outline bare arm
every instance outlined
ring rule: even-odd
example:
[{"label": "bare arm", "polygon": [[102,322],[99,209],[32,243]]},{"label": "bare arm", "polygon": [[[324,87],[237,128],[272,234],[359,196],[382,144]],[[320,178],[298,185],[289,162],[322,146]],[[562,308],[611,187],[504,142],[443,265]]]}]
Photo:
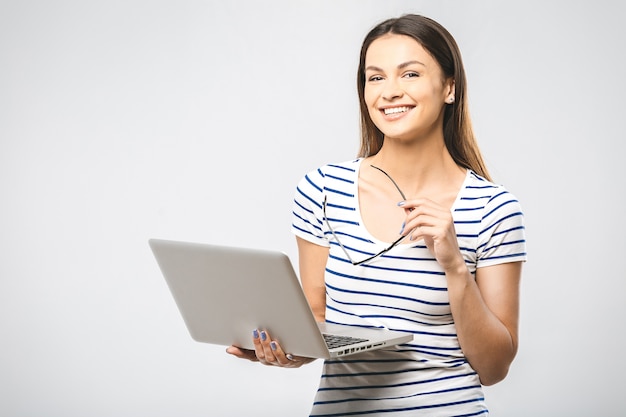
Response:
[{"label": "bare arm", "polygon": [[299,256],[299,267],[301,283],[306,297],[313,311],[316,321],[321,322],[325,321],[326,295],[325,281],[324,274],[329,252],[329,248],[317,245],[297,237],[297,241]]},{"label": "bare arm", "polygon": [[492,385],[504,379],[517,352],[518,344],[519,298],[519,287],[521,275],[521,262],[514,262],[477,269],[475,281],[464,264],[456,273],[447,271],[449,297],[460,345],[468,360],[479,375],[483,385]]},{"label": "bare arm", "polygon": [[477,269],[475,279],[468,270],[459,248],[451,212],[428,199],[416,199],[400,204],[405,208],[407,215],[406,227],[402,234],[408,234],[414,240],[424,239],[426,244],[446,273],[450,304],[460,345],[467,359],[478,374],[483,385],[492,385],[504,379],[516,354],[518,345],[519,295],[519,287],[521,276],[521,262],[506,263]]}]

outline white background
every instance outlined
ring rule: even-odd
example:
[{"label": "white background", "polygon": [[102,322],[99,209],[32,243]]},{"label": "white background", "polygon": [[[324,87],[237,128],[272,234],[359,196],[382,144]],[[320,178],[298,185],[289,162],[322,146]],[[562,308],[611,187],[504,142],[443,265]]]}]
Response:
[{"label": "white background", "polygon": [[358,120],[355,78],[360,43],[368,30],[383,19],[414,11],[435,18],[452,32],[461,47],[468,75],[471,110],[479,142],[493,176],[519,198],[526,214],[529,259],[524,269],[520,352],[506,381],[485,390],[493,416],[617,416],[626,413],[623,397],[625,296],[626,290],[623,150],[625,17],[617,1],[375,1],[371,0],[311,1],[12,1],[0,1],[0,414],[4,416],[306,416],[318,382],[320,362],[298,370],[272,369],[233,359],[222,348],[191,341],[146,242],[152,237],[281,249],[296,261],[295,241],[289,230],[292,194],[300,176],[321,164],[353,158],[358,149]]}]

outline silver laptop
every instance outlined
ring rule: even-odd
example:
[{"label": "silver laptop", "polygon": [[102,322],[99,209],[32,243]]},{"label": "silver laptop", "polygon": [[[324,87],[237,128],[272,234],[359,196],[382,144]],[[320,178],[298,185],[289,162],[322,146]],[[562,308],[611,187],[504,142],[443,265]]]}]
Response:
[{"label": "silver laptop", "polygon": [[191,336],[195,341],[226,346],[232,345],[253,350],[252,333],[254,329],[267,330],[272,337],[278,339],[284,351],[299,356],[321,358],[341,357],[355,353],[404,343],[413,339],[413,335],[409,333],[316,322],[293,267],[287,255],[278,251],[243,248],[157,239],[150,239],[149,244]]}]

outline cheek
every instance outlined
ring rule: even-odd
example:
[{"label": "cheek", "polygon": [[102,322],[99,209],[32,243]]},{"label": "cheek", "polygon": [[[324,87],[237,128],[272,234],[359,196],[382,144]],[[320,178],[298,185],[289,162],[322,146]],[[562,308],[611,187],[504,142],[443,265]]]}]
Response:
[{"label": "cheek", "polygon": [[378,96],[379,95],[377,86],[373,86],[368,84],[364,87],[364,97],[365,101],[368,106],[368,107],[373,106]]},{"label": "cheek", "polygon": [[376,102],[378,95],[375,88],[369,87],[364,88],[364,100],[370,114],[370,117],[375,117],[379,111],[376,108]]}]

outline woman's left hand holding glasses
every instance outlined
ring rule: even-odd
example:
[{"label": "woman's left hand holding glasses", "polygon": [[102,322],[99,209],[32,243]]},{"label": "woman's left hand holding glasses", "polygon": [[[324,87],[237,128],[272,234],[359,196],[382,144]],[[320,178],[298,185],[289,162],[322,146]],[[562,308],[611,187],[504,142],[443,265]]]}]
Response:
[{"label": "woman's left hand holding glasses", "polygon": [[397,204],[404,209],[407,216],[401,235],[409,235],[410,240],[415,241],[423,239],[430,252],[434,255],[439,264],[446,270],[453,270],[460,267],[464,268],[465,264],[459,248],[453,219],[451,211],[428,199],[415,199],[411,200],[403,201]]}]

